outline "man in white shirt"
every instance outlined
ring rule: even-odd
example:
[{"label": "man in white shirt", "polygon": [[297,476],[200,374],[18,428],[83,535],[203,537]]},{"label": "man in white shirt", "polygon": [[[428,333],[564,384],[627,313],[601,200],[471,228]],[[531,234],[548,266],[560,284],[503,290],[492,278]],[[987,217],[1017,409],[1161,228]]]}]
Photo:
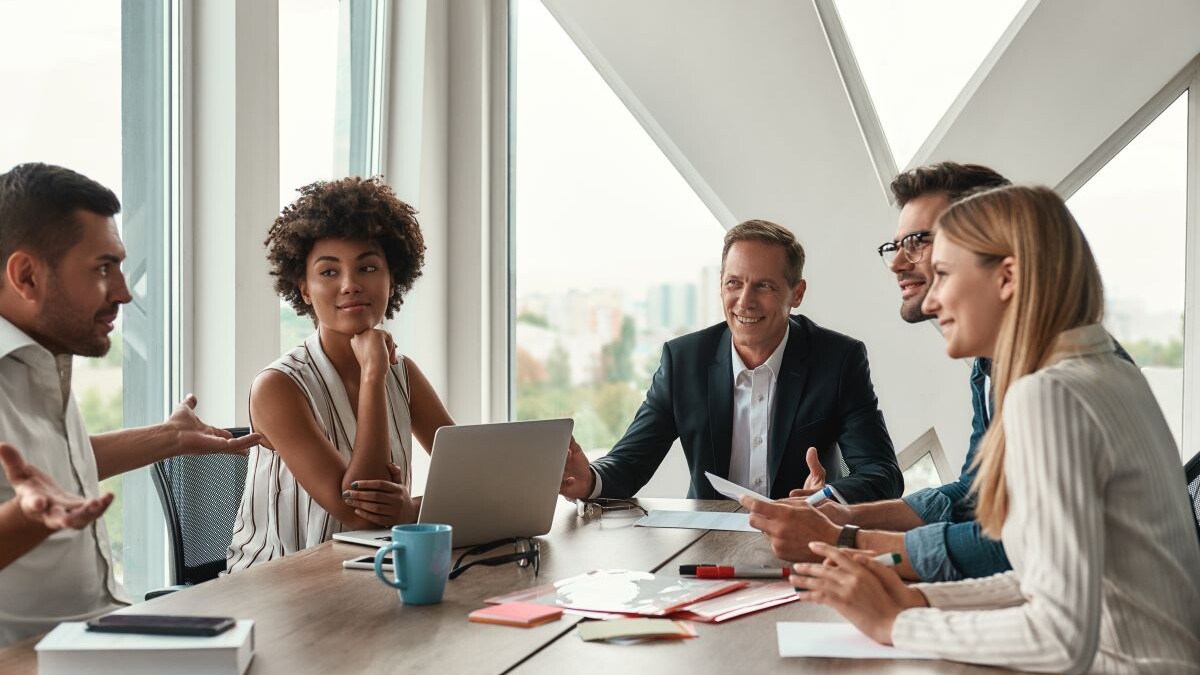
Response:
[{"label": "man in white shirt", "polygon": [[[860,341],[821,327],[802,315],[790,314],[801,303],[807,286],[803,278],[804,250],[789,230],[768,221],[752,220],[732,228],[725,236],[720,290],[726,321],[667,342],[646,396],[624,436],[607,455],[590,464],[574,442],[568,456],[560,492],[573,498],[633,496],[651,477],[677,438],[681,443],[691,471],[690,498],[721,499],[703,474],[708,471],[775,498],[787,497],[790,490],[827,481],[838,497],[849,503],[899,497],[904,486],[870,378],[865,347]],[[818,459],[829,468],[829,475],[812,475]]]},{"label": "man in white shirt", "polygon": [[[105,501],[99,494],[99,480],[178,454],[244,453],[259,440],[255,434],[239,439],[203,423],[193,412],[197,400],[190,394],[165,423],[89,437],[70,389],[73,355],[99,357],[107,352],[120,305],[132,300],[119,265],[126,255],[113,218],[121,204],[110,190],[71,170],[42,164],[22,164],[0,175],[0,439],[27,453],[28,464],[52,482],[83,499]],[[95,516],[80,529],[53,529],[52,524],[37,519],[13,520],[0,545],[0,558],[12,560],[0,572],[0,646],[51,629],[57,622],[89,618],[129,604],[114,576],[110,546],[103,520]],[[10,477],[0,479],[0,503],[14,500],[17,491]]]}]

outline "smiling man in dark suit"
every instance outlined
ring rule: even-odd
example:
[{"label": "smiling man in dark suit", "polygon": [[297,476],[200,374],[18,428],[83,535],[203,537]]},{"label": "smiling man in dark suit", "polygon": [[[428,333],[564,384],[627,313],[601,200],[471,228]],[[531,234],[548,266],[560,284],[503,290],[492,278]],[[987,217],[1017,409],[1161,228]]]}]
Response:
[{"label": "smiling man in dark suit", "polygon": [[[650,479],[677,438],[681,440],[691,473],[690,498],[721,499],[704,475],[706,470],[773,498],[785,498],[793,488],[819,488],[828,482],[838,500],[848,504],[901,496],[903,479],[871,382],[865,346],[859,341],[820,327],[806,317],[789,313],[801,304],[807,286],[803,278],[804,250],[791,232],[773,223],[754,219],[738,225],[725,234],[720,289],[726,322],[668,341],[645,398],[625,434],[607,455],[590,464],[573,440],[560,490],[564,496],[575,498],[627,498],[637,493]],[[833,467],[827,476],[820,466]]]}]

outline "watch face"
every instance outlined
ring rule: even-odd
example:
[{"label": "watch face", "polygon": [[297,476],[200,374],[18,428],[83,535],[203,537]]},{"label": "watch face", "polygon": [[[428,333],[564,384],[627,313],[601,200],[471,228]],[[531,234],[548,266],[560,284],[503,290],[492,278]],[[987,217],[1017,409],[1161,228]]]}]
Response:
[{"label": "watch face", "polygon": [[846,548],[856,548],[857,538],[857,534],[860,528],[853,525],[844,525],[839,535],[836,546]]}]

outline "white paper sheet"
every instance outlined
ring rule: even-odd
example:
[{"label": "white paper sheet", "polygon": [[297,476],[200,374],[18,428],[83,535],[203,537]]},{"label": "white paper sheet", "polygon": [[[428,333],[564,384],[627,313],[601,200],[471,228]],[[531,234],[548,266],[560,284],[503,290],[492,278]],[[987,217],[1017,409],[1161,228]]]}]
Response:
[{"label": "white paper sheet", "polygon": [[757,533],[760,531],[748,525],[749,514],[743,513],[709,512],[675,511],[665,510],[651,510],[649,514],[636,522],[635,526],[749,532]]},{"label": "white paper sheet", "polygon": [[760,501],[771,502],[769,498],[740,485],[706,471],[705,474],[709,481],[717,492],[736,501],[742,496],[747,496]]},{"label": "white paper sheet", "polygon": [[909,659],[932,660],[937,657],[911,652],[879,644],[848,623],[796,622],[776,622],[780,657],[823,657],[857,659]]}]

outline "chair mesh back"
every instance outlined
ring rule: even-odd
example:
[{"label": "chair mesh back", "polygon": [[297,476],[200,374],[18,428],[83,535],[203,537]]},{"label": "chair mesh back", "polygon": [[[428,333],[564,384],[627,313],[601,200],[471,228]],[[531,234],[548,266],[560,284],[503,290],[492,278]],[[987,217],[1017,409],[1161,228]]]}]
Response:
[{"label": "chair mesh back", "polygon": [[1195,477],[1197,478],[1192,479],[1188,486],[1189,494],[1191,498],[1193,515],[1197,522],[1198,532],[1200,532],[1200,476]]},{"label": "chair mesh back", "polygon": [[1192,509],[1192,514],[1196,521],[1198,537],[1200,534],[1200,452],[1185,465],[1185,475],[1188,482],[1188,488]]},{"label": "chair mesh back", "polygon": [[213,455],[173,457],[160,463],[173,505],[177,523],[171,528],[174,536],[176,529],[180,540],[172,546],[182,560],[176,561],[177,583],[199,583],[216,577],[225,567],[226,550],[231,540],[234,522],[239,508],[247,469],[247,458],[235,455]]}]

